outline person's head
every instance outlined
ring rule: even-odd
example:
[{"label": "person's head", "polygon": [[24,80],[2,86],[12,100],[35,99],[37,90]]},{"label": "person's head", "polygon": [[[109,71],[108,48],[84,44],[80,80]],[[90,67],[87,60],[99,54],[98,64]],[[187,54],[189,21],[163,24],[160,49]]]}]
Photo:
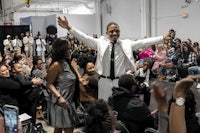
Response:
[{"label": "person's head", "polygon": [[94,69],[95,59],[92,57],[88,56],[86,57],[82,57],[78,58],[78,64],[82,69],[83,67],[84,73],[85,74],[86,74],[90,76],[94,75],[95,71]]},{"label": "person's head", "polygon": [[149,61],[145,60],[144,61],[143,66],[143,70],[146,71],[150,68],[150,64],[151,65]]},{"label": "person's head", "polygon": [[37,37],[40,39],[43,39],[43,36],[41,34]]},{"label": "person's head", "polygon": [[43,63],[41,57],[35,56],[37,57],[33,57],[33,65],[35,68],[36,69],[42,70],[43,66]]},{"label": "person's head", "polygon": [[198,47],[199,49],[199,43],[198,42],[194,42],[193,45],[193,47]]},{"label": "person's head", "polygon": [[11,64],[12,71],[13,73],[18,74],[23,72],[22,64],[17,62],[15,64],[14,62],[12,66]]},{"label": "person's head", "polygon": [[180,38],[176,38],[175,41],[176,44],[179,45],[181,44],[181,39]]},{"label": "person's head", "polygon": [[172,40],[174,39],[176,35],[176,31],[173,29],[172,29],[168,32],[170,32],[170,36]]},{"label": "person's head", "polygon": [[19,36],[24,37],[24,33],[23,32],[19,34],[21,35]]},{"label": "person's head", "polygon": [[183,45],[183,52],[189,52],[187,53],[194,52],[193,48],[189,45]]},{"label": "person's head", "polygon": [[85,71],[84,72],[90,76],[94,75],[95,72],[94,67],[94,63],[92,62],[87,62],[85,69]]},{"label": "person's head", "polygon": [[14,53],[13,57],[13,61],[18,62],[24,57],[21,56],[23,55],[17,52],[15,53]]},{"label": "person's head", "polygon": [[18,39],[19,38],[18,35],[15,35],[15,39]]},{"label": "person's head", "polygon": [[85,132],[88,133],[113,133],[115,129],[116,118],[115,118],[114,114],[111,110],[106,102],[102,99],[98,99],[90,104],[87,109],[86,121]]},{"label": "person's head", "polygon": [[181,50],[181,46],[179,45],[175,45],[174,50],[175,48],[175,52],[179,53]]},{"label": "person's head", "polygon": [[88,84],[87,85],[89,88],[98,90],[98,81],[95,77],[91,76],[92,77],[88,77]]},{"label": "person's head", "polygon": [[9,35],[8,35],[5,37],[9,40],[11,40],[11,36]]},{"label": "person's head", "polygon": [[110,22],[107,26],[107,27],[106,31],[107,29],[106,33],[108,37],[108,39],[112,42],[117,42],[118,39],[120,35],[120,29],[118,24],[114,22]]},{"label": "person's head", "polygon": [[67,38],[63,37],[59,38],[57,38],[54,42],[52,46],[52,62],[62,60],[70,60],[71,58],[72,51],[71,50],[71,45],[68,40]]},{"label": "person's head", "polygon": [[0,77],[10,77],[10,75],[8,67],[5,65],[4,64],[2,61],[0,64]]},{"label": "person's head", "polygon": [[30,32],[28,31],[26,31],[26,36],[29,37],[30,36]]},{"label": "person's head", "polygon": [[40,36],[41,35],[40,31],[38,31],[37,36]]},{"label": "person's head", "polygon": [[123,74],[125,75],[121,75],[118,82],[118,86],[121,87],[125,88],[125,89],[129,90],[134,93],[136,92],[138,87],[137,84],[137,83],[133,75],[127,74]]},{"label": "person's head", "polygon": [[189,45],[192,45],[192,43],[191,39],[187,38],[189,39],[186,40]]},{"label": "person's head", "polygon": [[159,52],[160,51],[164,49],[163,44],[158,44],[156,48]]}]

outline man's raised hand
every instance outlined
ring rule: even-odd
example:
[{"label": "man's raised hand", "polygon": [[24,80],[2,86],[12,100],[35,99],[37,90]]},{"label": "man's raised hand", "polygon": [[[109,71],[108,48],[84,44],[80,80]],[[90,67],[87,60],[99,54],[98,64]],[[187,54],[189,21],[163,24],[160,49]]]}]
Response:
[{"label": "man's raised hand", "polygon": [[72,29],[71,28],[71,26],[70,26],[68,21],[65,15],[63,20],[60,16],[57,18],[59,26],[63,27],[61,28],[66,28],[68,30]]}]

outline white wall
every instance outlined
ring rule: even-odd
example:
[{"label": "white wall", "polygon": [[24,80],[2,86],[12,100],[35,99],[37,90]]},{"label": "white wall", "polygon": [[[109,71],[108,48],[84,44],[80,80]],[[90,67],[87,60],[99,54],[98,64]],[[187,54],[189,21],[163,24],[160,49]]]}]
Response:
[{"label": "white wall", "polygon": [[48,16],[53,14],[55,13],[49,12],[15,12],[14,15],[14,25],[20,25],[20,18],[24,18],[32,16]]},{"label": "white wall", "polygon": [[44,37],[46,34],[46,28],[50,25],[55,25],[56,27],[56,15],[51,15],[47,16],[32,16],[28,17],[20,18],[20,22],[19,23],[23,25],[30,25],[31,27],[31,32],[33,37],[37,35],[38,31],[40,31],[40,32]]},{"label": "white wall", "polygon": [[[199,11],[200,13],[200,2],[196,2],[195,0],[192,0],[192,3],[186,8],[181,8],[184,4],[184,0],[151,0],[151,8],[152,12],[151,17],[151,32],[152,36],[156,36],[165,34],[170,28],[174,28],[177,32],[177,37],[183,40],[190,37],[194,41],[200,41],[200,32],[198,29],[200,22]],[[105,36],[106,25],[111,21],[117,22],[120,26],[121,32],[121,38],[126,38],[135,39],[142,38],[141,33],[142,30],[141,25],[141,0],[103,0],[102,5],[102,27],[103,33]],[[99,17],[95,17],[95,15],[67,15],[71,24],[75,27],[81,30],[90,35],[94,33],[100,33],[99,29],[100,29]],[[38,12],[32,13],[19,13],[15,16],[15,20],[16,24],[17,24],[20,17],[26,17],[27,15],[32,16],[46,16],[52,14],[52,12],[46,13],[36,13]],[[66,35],[66,31],[58,27],[58,35],[61,36]],[[188,18],[182,18],[181,15],[182,11],[188,13]],[[63,15],[61,12],[57,15]],[[101,13],[97,14],[100,15]]]},{"label": "white wall", "polygon": [[[94,15],[66,15],[70,24],[71,25],[76,28],[87,34],[92,36],[94,34],[98,33],[97,29],[96,26],[97,28],[96,21],[96,16]],[[66,36],[67,32],[67,30],[65,29],[60,28],[58,24],[57,23],[58,32],[58,36]],[[63,18],[65,15],[62,14],[58,15],[57,13],[57,16],[61,16]]]},{"label": "white wall", "polygon": [[[42,31],[42,34],[46,29],[46,27],[50,24],[55,24],[57,27],[58,33],[58,37],[60,36],[64,36],[68,33],[67,32],[66,30],[61,28],[57,23],[57,17],[59,16],[64,17],[62,16],[67,16],[68,20],[69,20],[70,24],[78,29],[79,29],[87,34],[93,36],[91,35],[95,33],[99,33],[96,23],[96,16],[94,15],[69,15],[68,13],[68,15],[60,13],[58,13],[54,15],[53,16],[51,12],[45,12],[37,13],[32,12],[22,13],[19,12],[14,14],[15,22],[15,24],[20,24],[20,20],[19,20],[22,16],[23,18],[31,16],[34,18],[32,24],[32,25],[36,25],[33,28],[34,33],[33,34],[34,36],[37,31]],[[44,21],[43,18],[48,16],[47,21]],[[44,29],[39,29],[42,27]],[[49,16],[50,15],[52,16]]]},{"label": "white wall", "polygon": [[[103,25],[103,33],[105,34],[106,27],[108,23],[112,21],[118,23],[120,27],[121,34],[121,38],[127,38],[135,40],[133,39],[141,38],[141,5],[140,0],[106,0],[102,3]],[[109,12],[109,7],[111,4],[111,9]]]},{"label": "white wall", "polygon": [[[191,0],[192,2],[188,7],[184,8],[181,7],[185,4],[185,0],[150,0],[152,4],[151,5],[151,35],[153,36],[157,36],[165,34],[170,28],[172,28],[177,31],[177,36],[175,36],[181,38],[179,39],[185,40],[188,38],[193,39],[191,40],[200,42],[200,32],[198,29],[200,23],[200,19],[199,15],[200,11],[200,2],[196,2],[195,0]],[[102,10],[103,16],[103,33],[105,33],[106,25],[111,21],[117,22],[120,26],[121,32],[121,38],[128,38],[133,39],[142,38],[141,33],[142,29],[141,24],[141,1],[139,0],[104,0],[103,3],[102,7],[103,11]],[[186,18],[182,18],[181,15],[184,12],[188,13],[188,17]],[[108,10],[109,5],[111,5],[111,11]]]},{"label": "white wall", "polygon": [[33,36],[36,36],[39,30],[41,34],[45,36],[46,34],[46,28],[48,25],[47,26],[45,22],[46,18],[42,16],[32,16],[31,18],[32,26],[32,30]]},{"label": "white wall", "polygon": [[[152,0],[153,2],[157,1],[157,5],[152,5],[152,10],[157,9],[157,15],[153,14],[152,19],[154,23],[156,23],[156,27],[154,24],[153,30],[154,28],[154,34],[157,35],[164,34],[168,29],[172,28],[177,31],[177,36],[175,37],[178,37],[183,40],[185,40],[189,37],[192,41],[196,41],[200,42],[200,31],[199,29],[200,19],[199,15],[200,11],[200,2],[196,2],[195,0],[192,0],[192,3],[186,8],[181,8],[184,4],[184,0]],[[188,13],[188,17],[186,18],[182,18],[181,15],[184,12]]]}]

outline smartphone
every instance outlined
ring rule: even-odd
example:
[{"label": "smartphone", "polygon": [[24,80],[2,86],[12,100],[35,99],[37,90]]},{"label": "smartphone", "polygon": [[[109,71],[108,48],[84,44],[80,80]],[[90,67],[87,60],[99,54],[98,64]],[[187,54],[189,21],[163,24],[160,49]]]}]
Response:
[{"label": "smartphone", "polygon": [[11,105],[5,105],[3,106],[4,114],[4,119],[5,129],[6,133],[18,133],[18,107]]}]

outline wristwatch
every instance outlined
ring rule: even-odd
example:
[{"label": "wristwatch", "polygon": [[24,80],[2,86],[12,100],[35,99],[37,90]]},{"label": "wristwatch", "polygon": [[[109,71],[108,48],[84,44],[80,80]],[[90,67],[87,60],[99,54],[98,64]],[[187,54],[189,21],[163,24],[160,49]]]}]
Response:
[{"label": "wristwatch", "polygon": [[185,101],[185,99],[181,97],[179,97],[175,99],[173,98],[172,97],[171,102],[175,102],[176,104],[176,105],[180,106],[184,105]]}]

